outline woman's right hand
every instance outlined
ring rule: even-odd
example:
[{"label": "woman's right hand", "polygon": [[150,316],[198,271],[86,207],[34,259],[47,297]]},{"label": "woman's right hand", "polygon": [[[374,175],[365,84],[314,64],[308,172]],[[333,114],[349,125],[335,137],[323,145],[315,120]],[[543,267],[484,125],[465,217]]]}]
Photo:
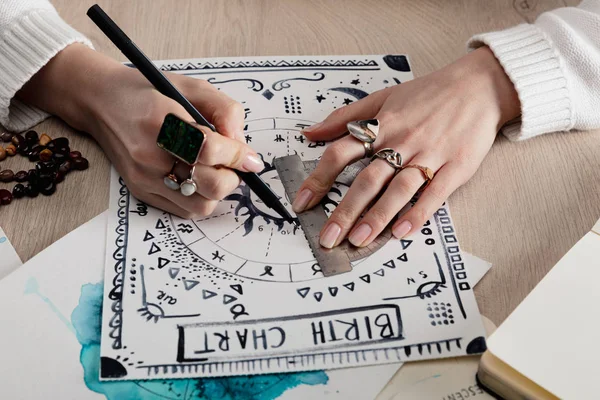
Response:
[{"label": "woman's right hand", "polygon": [[[197,192],[188,197],[166,187],[162,179],[172,168],[175,158],[157,146],[156,139],[166,114],[172,113],[184,120],[194,122],[181,105],[161,94],[135,69],[127,67],[82,45],[74,44],[62,51],[28,83],[20,93],[22,99],[61,117],[74,128],[90,133],[98,141],[134,196],[143,202],[185,218],[208,215],[213,211],[217,203],[237,187],[241,181],[232,169],[259,173],[265,165],[254,151],[243,142],[244,109],[240,105],[205,81],[173,74],[168,77],[182,93],[216,128],[218,133],[202,127],[206,139],[195,170]],[[182,180],[188,178],[189,167],[179,162],[175,174]],[[37,86],[34,99],[29,95],[31,82]],[[57,95],[64,100],[57,105]]]}]

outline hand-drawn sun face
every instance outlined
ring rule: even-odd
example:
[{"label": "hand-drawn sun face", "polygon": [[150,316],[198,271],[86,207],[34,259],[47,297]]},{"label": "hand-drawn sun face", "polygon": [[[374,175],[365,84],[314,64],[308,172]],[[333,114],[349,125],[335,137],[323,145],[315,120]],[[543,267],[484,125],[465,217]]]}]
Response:
[{"label": "hand-drawn sun face", "polygon": [[[213,265],[234,274],[251,278],[274,281],[295,281],[320,277],[314,256],[302,231],[299,226],[288,222],[267,206],[243,183],[230,195],[220,202],[215,211],[211,216],[193,221],[195,226],[190,229],[181,230],[174,219],[174,227],[182,242],[197,255]],[[275,158],[287,155],[297,154],[304,160],[314,160],[320,158],[326,144],[309,142],[299,131],[313,122],[279,118],[268,118],[247,122],[246,141],[262,157],[265,167],[259,175],[281,199],[283,204],[293,214],[290,200],[287,196],[273,163]],[[323,202],[327,212],[332,212],[348,189],[345,185],[337,183]]]}]

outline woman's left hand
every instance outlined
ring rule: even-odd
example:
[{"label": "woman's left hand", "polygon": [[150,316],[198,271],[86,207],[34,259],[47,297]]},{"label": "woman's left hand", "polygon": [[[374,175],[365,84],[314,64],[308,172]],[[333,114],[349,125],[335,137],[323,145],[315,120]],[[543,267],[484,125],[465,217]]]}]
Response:
[{"label": "woman's left hand", "polygon": [[[378,91],[355,103],[337,110],[320,123],[305,130],[304,134],[312,141],[327,141],[343,136],[348,121],[375,118],[379,120],[379,133],[374,144],[374,151],[390,147],[402,155],[404,166],[410,164],[428,167],[435,173],[435,177],[421,194],[415,205],[394,223],[392,231],[397,238],[406,237],[422,226],[427,220],[459,186],[467,182],[476,171],[491,147],[499,127],[520,114],[520,105],[514,86],[490,50],[485,47],[471,53],[442,69],[422,78]],[[401,210],[406,206],[425,182],[425,176],[419,169],[407,168],[398,172],[384,160],[376,159],[357,176],[347,193],[321,231],[320,240],[322,246],[328,248],[336,247],[347,235],[353,245],[361,247],[369,245]],[[345,136],[332,143],[324,153],[316,169],[301,187],[293,204],[294,211],[298,212],[315,206],[325,196],[344,167],[364,157],[365,151],[362,142],[351,136]],[[381,195],[365,214],[365,211],[381,192]]]}]

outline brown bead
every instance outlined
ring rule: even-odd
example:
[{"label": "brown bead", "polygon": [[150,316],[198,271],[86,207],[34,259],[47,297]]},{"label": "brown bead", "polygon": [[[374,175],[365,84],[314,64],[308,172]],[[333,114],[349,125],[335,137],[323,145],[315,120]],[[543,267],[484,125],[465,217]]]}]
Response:
[{"label": "brown bead", "polygon": [[39,153],[39,160],[44,161],[42,162],[49,161],[52,159],[52,155],[53,155],[52,151],[48,149],[45,149]]},{"label": "brown bead", "polygon": [[55,193],[56,189],[56,185],[53,181],[46,186],[39,189],[40,193],[46,196],[49,196]]},{"label": "brown bead", "polygon": [[43,151],[43,147],[39,146],[37,146],[31,150],[28,154],[28,159],[33,162],[38,161],[39,159],[40,152]]},{"label": "brown bead", "polygon": [[19,149],[23,148],[26,144],[25,138],[22,135],[18,134],[14,134],[11,140],[12,144],[14,144],[17,149]]},{"label": "brown bead", "polygon": [[[61,154],[65,156],[64,158],[66,158],[70,153],[70,149],[67,145],[67,147],[56,147],[56,146],[52,148],[48,147],[54,154]],[[51,141],[50,144],[52,143]]]},{"label": "brown bead", "polygon": [[1,145],[0,147],[0,161],[4,161],[2,160],[6,159],[7,155],[6,151]]},{"label": "brown bead", "polygon": [[88,168],[89,167],[89,163],[88,160],[82,157],[83,158],[78,158],[74,160],[73,161],[73,165],[76,170],[84,170]]},{"label": "brown bead", "polygon": [[25,186],[25,192],[28,197],[33,198],[37,197],[39,193],[39,191],[36,187],[29,184],[30,185]]},{"label": "brown bead", "polygon": [[12,144],[12,143],[8,145],[5,150],[7,155],[12,157],[13,156],[16,154],[17,154],[17,150],[14,144]]},{"label": "brown bead", "polygon": [[8,132],[5,132],[1,134],[0,137],[1,138],[3,142],[10,142],[12,138],[13,134]]},{"label": "brown bead", "polygon": [[11,170],[7,169],[0,172],[0,182],[11,182],[14,178],[14,172]]},{"label": "brown bead", "polygon": [[18,198],[16,199],[22,198],[26,195],[25,190],[25,186],[20,183],[19,183],[15,185],[12,192],[14,198]]},{"label": "brown bead", "polygon": [[25,139],[28,145],[28,146],[32,147],[37,144],[38,140],[38,133],[32,129],[25,134]]},{"label": "brown bead", "polygon": [[10,204],[13,198],[13,196],[10,191],[9,191],[5,189],[0,189],[0,204],[5,205],[6,205]]},{"label": "brown bead", "polygon": [[60,183],[64,181],[65,173],[61,172],[60,173],[60,169],[56,174],[54,181],[54,183]]},{"label": "brown bead", "polygon": [[28,177],[28,172],[23,170],[17,172],[14,177],[15,181],[20,182],[20,183],[23,182],[27,181]]},{"label": "brown bead", "polygon": [[67,155],[59,153],[53,153],[52,159],[59,165],[63,163],[64,161],[68,159]]},{"label": "brown bead", "polygon": [[47,145],[48,148],[52,150],[56,148],[65,148],[69,147],[69,140],[65,137],[60,137],[55,139],[54,139],[49,143]]},{"label": "brown bead", "polygon": [[44,134],[41,135],[39,139],[39,144],[43,146],[45,146],[51,141],[52,141],[51,137],[44,133]]},{"label": "brown bead", "polygon": [[69,160],[67,160],[60,164],[58,171],[59,172],[63,174],[67,174],[72,168],[72,162]]},{"label": "brown bead", "polygon": [[78,151],[71,151],[69,155],[70,158],[74,160],[74,159],[81,158],[82,156],[82,154]]}]

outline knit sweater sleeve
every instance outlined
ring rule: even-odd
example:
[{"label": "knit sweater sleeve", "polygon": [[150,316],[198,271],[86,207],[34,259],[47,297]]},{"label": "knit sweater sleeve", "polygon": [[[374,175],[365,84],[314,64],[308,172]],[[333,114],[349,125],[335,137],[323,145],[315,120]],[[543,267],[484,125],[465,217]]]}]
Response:
[{"label": "knit sweater sleeve", "polygon": [[502,132],[511,140],[522,140],[553,131],[586,130],[600,128],[600,52],[600,0],[585,0],[579,6],[560,8],[541,14],[533,24],[523,24],[506,30],[481,34],[475,36],[468,41],[469,50],[485,45],[491,49],[513,83],[518,94],[521,104],[521,114],[518,119],[510,122],[502,128]]},{"label": "knit sweater sleeve", "polygon": [[45,112],[21,102],[15,98],[15,94],[50,60],[59,52],[72,43],[78,42],[92,47],[91,42],[61,19],[54,7],[46,0],[0,0],[0,124],[10,131],[23,131],[40,122],[48,116]]}]

